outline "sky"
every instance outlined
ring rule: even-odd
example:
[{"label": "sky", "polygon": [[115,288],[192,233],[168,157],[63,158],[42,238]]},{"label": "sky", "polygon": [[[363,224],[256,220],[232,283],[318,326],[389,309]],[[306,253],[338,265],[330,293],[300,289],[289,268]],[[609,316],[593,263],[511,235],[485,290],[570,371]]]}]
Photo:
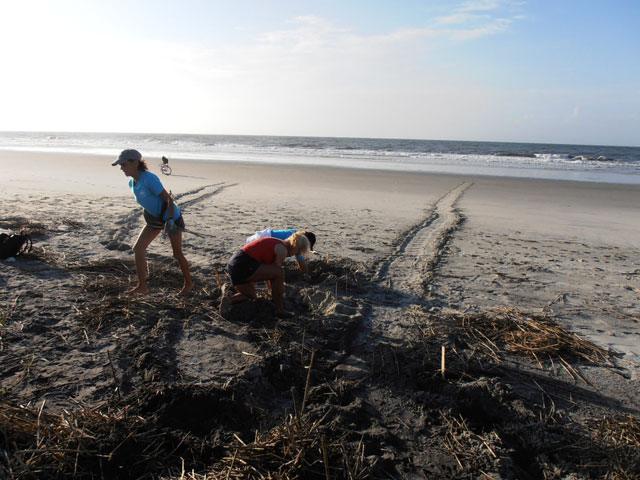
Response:
[{"label": "sky", "polygon": [[494,141],[640,146],[640,1],[634,0],[224,0],[0,0],[0,131],[64,131],[318,136]]}]

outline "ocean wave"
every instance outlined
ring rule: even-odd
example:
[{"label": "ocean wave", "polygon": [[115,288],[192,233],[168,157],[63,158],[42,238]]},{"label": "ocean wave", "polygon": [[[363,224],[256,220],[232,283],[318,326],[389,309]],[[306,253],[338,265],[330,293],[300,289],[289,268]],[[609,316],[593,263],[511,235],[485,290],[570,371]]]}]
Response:
[{"label": "ocean wave", "polygon": [[546,175],[556,178],[593,177],[607,174],[626,175],[634,182],[640,175],[640,147],[605,147],[599,146],[415,140],[399,139],[368,139],[321,137],[291,137],[210,135],[97,133],[42,132],[0,132],[0,149],[7,150],[63,152],[115,155],[124,148],[139,148],[147,158],[164,156],[205,161],[244,161],[389,169],[405,171],[434,171],[456,173],[465,172],[514,176],[527,175]]},{"label": "ocean wave", "polygon": [[608,162],[612,162],[616,160],[607,157],[606,156],[602,155],[595,156],[581,155],[569,155],[570,158],[582,161]]},{"label": "ocean wave", "polygon": [[516,152],[495,152],[494,155],[502,157],[516,157],[533,158],[537,158],[537,154],[536,153]]}]

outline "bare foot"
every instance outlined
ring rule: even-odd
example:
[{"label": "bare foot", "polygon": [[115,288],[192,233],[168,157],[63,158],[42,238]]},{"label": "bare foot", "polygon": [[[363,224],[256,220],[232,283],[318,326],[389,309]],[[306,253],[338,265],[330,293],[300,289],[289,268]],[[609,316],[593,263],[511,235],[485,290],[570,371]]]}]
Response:
[{"label": "bare foot", "polygon": [[185,284],[181,290],[175,295],[177,296],[186,296],[190,293],[194,286],[194,283],[192,282],[188,283],[190,284]]},{"label": "bare foot", "polygon": [[137,287],[127,292],[128,295],[143,295],[148,293],[148,287],[138,285]]},{"label": "bare foot", "polygon": [[219,310],[220,315],[224,318],[227,318],[230,312],[232,304],[231,298],[228,296],[223,296],[221,299],[220,303]]}]

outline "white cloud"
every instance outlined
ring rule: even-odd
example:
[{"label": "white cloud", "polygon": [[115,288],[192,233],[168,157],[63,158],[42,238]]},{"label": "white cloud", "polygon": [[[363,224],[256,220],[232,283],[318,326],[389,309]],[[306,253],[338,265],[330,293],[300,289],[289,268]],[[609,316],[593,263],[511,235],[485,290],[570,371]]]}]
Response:
[{"label": "white cloud", "polygon": [[334,135],[447,137],[445,130],[467,106],[467,132],[483,117],[473,112],[484,109],[476,104],[481,95],[471,82],[456,83],[446,68],[430,62],[428,50],[432,42],[469,39],[500,33],[509,23],[488,14],[477,15],[457,11],[448,21],[459,28],[444,27],[445,21],[421,28],[407,28],[370,35],[364,35],[320,17],[306,16],[295,18],[284,28],[267,32],[236,44],[190,44],[162,39],[137,39],[100,32],[64,30],[56,33],[56,25],[38,24],[38,30],[47,40],[45,49],[42,40],[22,33],[25,50],[5,49],[0,55],[3,64],[21,72],[20,76],[0,78],[0,103],[11,118],[10,125],[0,125],[0,129],[38,129],[229,133],[324,134]]},{"label": "white cloud", "polygon": [[496,18],[478,27],[451,31],[452,38],[459,40],[469,40],[486,36],[499,34],[508,30],[512,22],[510,19]]},{"label": "white cloud", "polygon": [[473,22],[490,20],[492,18],[488,15],[479,15],[475,14],[463,13],[458,12],[450,15],[438,18],[438,22],[442,24],[460,24],[469,23]]},{"label": "white cloud", "polygon": [[464,2],[459,9],[461,11],[485,11],[494,10],[502,6],[505,2],[498,0],[469,0]]},{"label": "white cloud", "polygon": [[500,9],[505,5],[511,5],[513,3],[495,0],[478,0],[476,1],[469,1],[457,8],[449,15],[439,17],[436,19],[438,26],[443,27],[439,32],[448,34],[449,37],[455,40],[470,40],[485,36],[495,35],[507,31],[515,20],[521,20],[525,17],[516,13],[510,17],[502,15],[498,17],[494,11]]}]

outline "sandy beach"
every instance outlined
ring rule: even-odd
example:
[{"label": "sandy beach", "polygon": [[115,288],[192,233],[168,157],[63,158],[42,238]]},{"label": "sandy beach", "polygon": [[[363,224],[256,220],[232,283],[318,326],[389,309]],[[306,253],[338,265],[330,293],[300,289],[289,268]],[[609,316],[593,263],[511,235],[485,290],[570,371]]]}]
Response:
[{"label": "sandy beach", "polygon": [[[0,464],[9,478],[40,464],[49,479],[59,472],[102,472],[104,478],[204,478],[238,471],[243,457],[246,478],[266,478],[266,451],[286,437],[273,432],[295,432],[301,478],[324,478],[326,466],[333,478],[596,478],[640,478],[640,187],[632,185],[407,173],[349,169],[203,162],[172,159],[173,175],[159,175],[159,158],[147,161],[185,213],[184,249],[196,286],[189,298],[175,299],[182,280],[167,239],[158,238],[149,248],[150,294],[136,299],[123,294],[135,281],[131,248],[143,224],[142,212],[127,186],[127,179],[109,157],[5,152],[0,152],[0,231],[26,231],[33,239],[33,252],[0,262],[0,386],[4,411],[0,426],[9,435]],[[309,275],[301,275],[290,260],[286,265],[285,305],[295,318],[278,322],[263,289],[264,298],[234,307],[228,320],[217,312],[226,261],[248,236],[265,227],[311,229],[318,237]],[[70,461],[45,455],[57,440],[52,428],[38,447],[43,455],[28,463],[23,451],[35,449],[26,424],[44,414],[52,426],[62,418],[80,418],[66,433],[77,454]],[[611,440],[604,425],[619,433],[624,424],[629,442]],[[93,440],[78,432],[83,420]],[[19,433],[8,425],[25,425]]]}]

